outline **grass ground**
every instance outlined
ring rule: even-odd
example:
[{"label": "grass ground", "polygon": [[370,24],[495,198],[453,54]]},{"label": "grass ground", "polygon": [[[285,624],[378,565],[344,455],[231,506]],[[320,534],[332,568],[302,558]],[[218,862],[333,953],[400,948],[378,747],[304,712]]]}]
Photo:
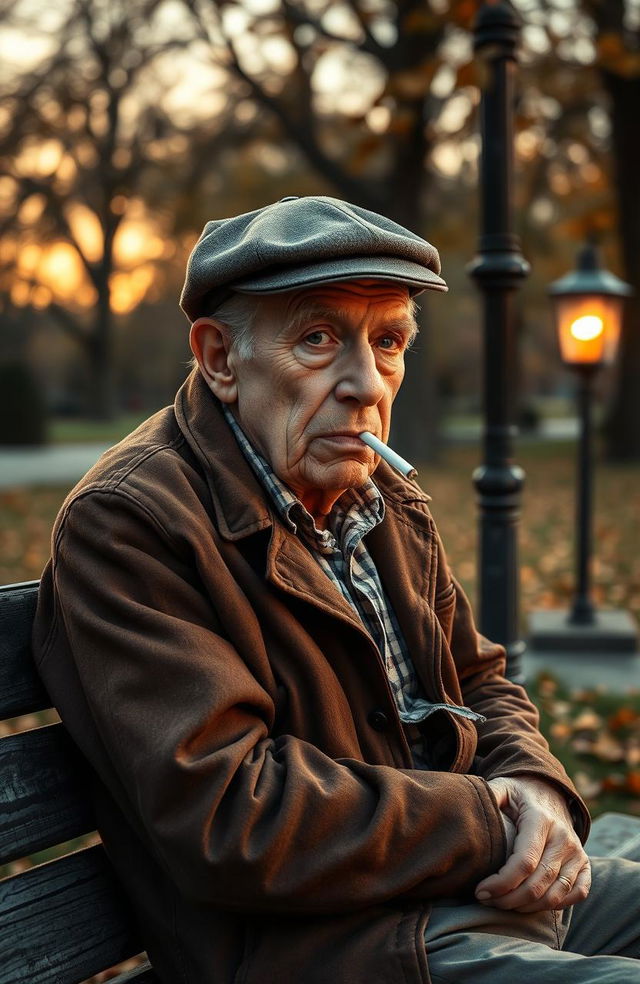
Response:
[{"label": "grass ground", "polygon": [[98,422],[79,418],[58,418],[48,422],[48,437],[52,444],[118,441],[138,426],[148,415],[144,413],[132,414],[123,415],[111,421]]},{"label": "grass ground", "polygon": [[527,687],[541,714],[541,729],[549,742],[552,750],[572,778],[594,817],[610,810],[640,814],[640,691],[622,697],[602,690],[567,689],[549,675],[542,675]]}]

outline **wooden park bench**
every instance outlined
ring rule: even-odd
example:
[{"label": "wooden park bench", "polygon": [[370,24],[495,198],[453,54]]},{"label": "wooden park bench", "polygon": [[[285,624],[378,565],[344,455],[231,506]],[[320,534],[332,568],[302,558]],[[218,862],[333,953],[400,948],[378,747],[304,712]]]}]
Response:
[{"label": "wooden park bench", "polygon": [[[0,880],[0,984],[77,984],[140,953],[143,948],[126,898],[115,877],[101,844],[75,850]],[[87,765],[59,722],[0,737],[0,866],[94,832],[95,822],[86,789]],[[49,709],[52,705],[35,671],[31,658],[30,639],[38,587],[37,581],[0,587],[0,721]],[[640,860],[640,819],[620,814],[608,814],[596,820],[588,846],[591,855],[623,856]],[[112,979],[114,984],[159,984],[149,963]]]},{"label": "wooden park bench", "polygon": [[[76,984],[143,951],[126,899],[101,844],[77,850],[0,880],[0,984]],[[87,766],[60,722],[0,737],[0,866],[93,832],[96,825],[87,792]],[[37,596],[38,582],[0,587],[0,719],[4,720],[51,708],[51,703],[31,661],[30,637]],[[158,979],[148,964],[112,979],[115,984],[158,984]]]}]

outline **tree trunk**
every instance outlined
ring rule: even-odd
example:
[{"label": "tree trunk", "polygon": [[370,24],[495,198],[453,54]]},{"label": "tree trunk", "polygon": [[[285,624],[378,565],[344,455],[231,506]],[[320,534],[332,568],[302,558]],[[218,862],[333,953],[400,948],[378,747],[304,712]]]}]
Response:
[{"label": "tree trunk", "polygon": [[98,300],[95,312],[95,320],[93,330],[87,346],[88,350],[90,379],[90,388],[88,396],[89,412],[92,418],[98,420],[113,420],[116,411],[114,385],[113,358],[113,317],[111,309],[109,284],[108,277],[104,277],[98,289]]},{"label": "tree trunk", "polygon": [[405,358],[406,369],[404,382],[394,405],[392,430],[390,440],[393,448],[418,468],[422,464],[436,460],[440,448],[437,377],[432,355],[433,343],[428,315],[428,291],[419,297],[420,309],[417,320],[421,329],[413,351],[408,352]]},{"label": "tree trunk", "polygon": [[[420,309],[417,318],[420,331],[413,351],[407,354],[405,379],[394,406],[392,434],[391,438],[393,447],[415,465],[436,460],[440,444],[438,384],[437,370],[433,356],[433,337],[428,315],[429,292],[425,291],[418,299]],[[424,164],[429,148],[425,120],[424,95],[402,103],[402,114],[413,119],[411,130],[397,143],[395,160],[390,174],[384,181],[387,199],[384,209],[386,215],[417,234],[429,239],[426,202],[430,175]]]},{"label": "tree trunk", "polygon": [[638,193],[638,176],[640,172],[640,129],[638,125],[638,108],[640,104],[640,77],[624,77],[603,70],[603,81],[611,101],[612,146],[618,205],[618,219],[624,276],[636,292],[627,304],[623,324],[617,371],[617,387],[605,427],[606,455],[610,461],[640,461],[640,329],[640,197]]},{"label": "tree trunk", "polygon": [[[429,290],[417,297],[419,308],[417,319],[420,330],[413,349],[405,356],[405,377],[394,406],[391,440],[393,448],[418,468],[421,463],[432,462],[437,459],[440,447],[440,426],[437,369],[433,355],[434,350],[432,327],[429,320]],[[421,198],[423,193],[422,180],[413,182],[413,194],[404,197],[412,209],[412,215],[403,215],[389,207],[387,215],[420,235],[426,235],[423,230],[426,223],[422,216]]]}]

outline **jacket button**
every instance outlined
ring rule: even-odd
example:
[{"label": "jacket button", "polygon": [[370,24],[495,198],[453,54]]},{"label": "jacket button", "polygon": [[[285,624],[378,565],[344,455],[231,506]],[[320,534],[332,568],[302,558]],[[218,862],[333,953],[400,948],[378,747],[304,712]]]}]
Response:
[{"label": "jacket button", "polygon": [[370,712],[368,716],[368,721],[371,727],[375,730],[381,732],[385,730],[389,727],[389,720],[388,716],[384,711],[376,709]]}]

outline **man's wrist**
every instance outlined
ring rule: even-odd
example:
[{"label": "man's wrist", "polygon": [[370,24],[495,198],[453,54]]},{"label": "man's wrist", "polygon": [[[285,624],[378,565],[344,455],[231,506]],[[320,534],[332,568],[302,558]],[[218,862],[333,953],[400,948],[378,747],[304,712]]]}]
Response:
[{"label": "man's wrist", "polygon": [[542,783],[548,788],[556,792],[566,807],[568,819],[571,823],[572,827],[583,843],[586,839],[590,826],[590,817],[578,794],[569,787],[549,776],[524,772],[510,774],[507,778],[525,782],[529,780]]}]

